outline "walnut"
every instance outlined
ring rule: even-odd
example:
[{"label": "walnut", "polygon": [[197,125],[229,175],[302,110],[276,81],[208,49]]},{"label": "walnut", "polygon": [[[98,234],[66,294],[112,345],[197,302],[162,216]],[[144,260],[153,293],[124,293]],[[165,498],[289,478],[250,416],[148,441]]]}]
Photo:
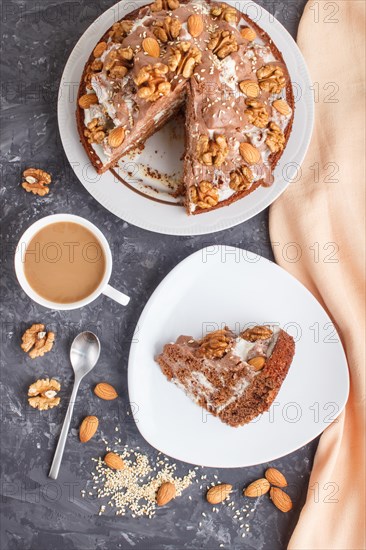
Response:
[{"label": "walnut", "polygon": [[194,69],[197,64],[201,62],[202,55],[200,50],[196,46],[192,46],[190,42],[184,41],[173,47],[172,46],[171,54],[168,63],[169,69],[174,72],[178,75],[181,74],[185,78],[189,78],[192,76]]},{"label": "walnut", "polygon": [[201,163],[208,166],[221,166],[225,159],[228,153],[228,148],[225,136],[221,135],[216,136],[213,140],[210,140],[208,136],[202,134],[199,138],[197,145],[197,155]]},{"label": "walnut", "polygon": [[99,144],[102,143],[106,136],[106,130],[105,125],[100,123],[98,118],[93,118],[87,125],[87,129],[84,130],[84,134],[90,144],[95,143]]},{"label": "walnut", "polygon": [[111,50],[108,55],[104,64],[104,69],[107,73],[112,79],[121,79],[127,74],[129,69],[133,66],[133,51],[130,46],[125,48],[120,47],[116,49]]},{"label": "walnut", "polygon": [[286,85],[286,79],[284,75],[283,69],[275,65],[265,65],[257,70],[257,75],[260,87],[263,91],[276,94],[281,92],[281,91]]},{"label": "walnut", "polygon": [[56,397],[56,395],[61,389],[60,383],[56,380],[47,378],[38,380],[29,387],[28,392],[28,399],[29,405],[40,410],[47,410],[52,408],[56,406],[60,403],[60,397]]},{"label": "walnut", "polygon": [[162,63],[157,63],[154,65],[149,64],[140,69],[137,75],[134,79],[135,83],[139,88],[137,93],[139,97],[147,100],[148,101],[154,101],[161,97],[169,94],[171,89],[171,85],[166,76],[169,70],[168,66]]},{"label": "walnut", "polygon": [[113,42],[122,42],[123,39],[128,35],[131,30],[133,26],[133,21],[127,20],[124,20],[117,22],[113,25],[111,30],[109,33],[109,35]]},{"label": "walnut", "polygon": [[230,173],[230,188],[236,191],[241,191],[246,190],[250,188],[253,182],[254,178],[253,174],[249,167],[243,165],[236,170]]},{"label": "walnut", "polygon": [[22,182],[22,187],[28,192],[39,195],[39,196],[43,196],[49,193],[49,188],[48,186],[51,182],[51,176],[46,172],[40,169],[32,168],[27,168],[23,173],[23,178],[26,180]]},{"label": "walnut", "polygon": [[233,344],[234,340],[231,331],[227,328],[223,329],[214,331],[208,334],[202,339],[199,342],[200,346],[197,351],[199,355],[202,355],[209,359],[221,358],[229,351]]},{"label": "walnut", "polygon": [[249,122],[255,126],[259,128],[264,128],[267,126],[269,119],[269,115],[263,103],[255,99],[246,99],[245,103],[249,107],[244,111],[248,118]]},{"label": "walnut", "polygon": [[208,43],[208,47],[219,59],[223,59],[233,52],[236,52],[238,49],[238,45],[234,33],[225,30],[223,31],[217,31],[212,33],[210,39]]},{"label": "walnut", "polygon": [[178,8],[180,4],[178,0],[155,0],[155,1],[150,7],[152,12],[156,12],[166,10],[164,11],[174,10]]},{"label": "walnut", "polygon": [[255,326],[255,327],[248,329],[247,329],[241,333],[241,337],[251,342],[254,342],[258,340],[265,340],[271,337],[273,333],[273,331],[267,326]]},{"label": "walnut", "polygon": [[217,188],[213,186],[213,184],[209,182],[204,180],[199,183],[199,185],[191,188],[190,194],[192,202],[196,204],[199,208],[204,209],[208,209],[214,206],[218,203],[219,199],[219,194]]},{"label": "walnut", "polygon": [[153,28],[153,32],[156,38],[162,42],[166,43],[175,39],[178,37],[181,29],[181,25],[180,21],[176,18],[168,16],[163,20],[155,22]]},{"label": "walnut", "polygon": [[211,9],[211,15],[213,18],[217,18],[221,20],[223,20],[229,23],[235,23],[237,20],[237,12],[235,8],[231,7],[224,3],[218,3],[213,7]]},{"label": "walnut", "polygon": [[269,129],[266,140],[266,144],[267,144],[272,153],[276,153],[282,151],[284,147],[285,143],[285,138],[284,134],[280,128],[276,123],[272,122],[269,125]]},{"label": "walnut", "polygon": [[33,359],[37,357],[41,357],[52,349],[55,337],[55,333],[51,332],[46,333],[44,324],[33,324],[30,328],[26,330],[22,337],[22,341],[21,348]]}]

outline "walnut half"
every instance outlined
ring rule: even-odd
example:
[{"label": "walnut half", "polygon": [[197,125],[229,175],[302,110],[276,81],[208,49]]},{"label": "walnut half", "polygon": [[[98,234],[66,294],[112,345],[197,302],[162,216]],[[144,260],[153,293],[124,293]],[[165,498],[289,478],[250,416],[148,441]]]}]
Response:
[{"label": "walnut half", "polygon": [[254,178],[253,174],[249,167],[243,165],[236,170],[230,173],[230,188],[236,191],[243,191],[249,189],[252,185]]},{"label": "walnut half", "polygon": [[247,116],[250,123],[259,128],[264,128],[267,126],[269,119],[269,115],[263,103],[255,99],[246,99],[245,104],[246,102],[247,108],[244,112]]},{"label": "walnut half", "polygon": [[172,52],[169,59],[168,64],[170,70],[178,75],[182,74],[183,78],[190,78],[194,71],[196,65],[201,62],[202,55],[200,50],[196,46],[192,46],[190,42],[185,41],[180,43],[176,46],[172,48]]},{"label": "walnut half", "polygon": [[199,354],[204,356],[209,359],[221,358],[230,350],[232,346],[234,341],[231,331],[227,328],[223,329],[214,331],[208,334],[199,342],[200,346],[197,350]]},{"label": "walnut half", "polygon": [[165,44],[169,41],[175,40],[179,35],[181,28],[181,23],[177,18],[173,18],[168,16],[161,20],[154,23],[153,32],[156,38]]},{"label": "walnut half", "polygon": [[237,13],[236,9],[224,3],[217,3],[212,7],[210,12],[212,17],[220,19],[225,21],[229,23],[235,23],[237,20]]},{"label": "walnut half", "polygon": [[56,395],[61,389],[60,383],[56,380],[47,378],[38,380],[29,387],[28,392],[28,401],[30,406],[37,409],[42,410],[46,410],[56,407],[60,402],[60,397],[56,397]]},{"label": "walnut half", "polygon": [[29,354],[29,356],[33,359],[37,357],[41,357],[52,349],[54,343],[55,335],[53,332],[45,332],[45,324],[33,324],[30,328],[26,330],[22,337],[22,342],[21,346],[22,350]]},{"label": "walnut half", "polygon": [[197,147],[197,156],[201,163],[207,166],[221,166],[226,158],[228,153],[228,149],[227,142],[225,136],[221,135],[216,136],[214,139],[210,140],[207,135],[201,135],[198,140]]},{"label": "walnut half", "polygon": [[225,30],[223,31],[219,31],[213,32],[207,46],[220,60],[226,57],[230,54],[238,50],[238,45],[234,33]]},{"label": "walnut half", "polygon": [[272,153],[276,153],[282,151],[286,142],[284,134],[280,128],[276,123],[272,122],[269,124],[269,128],[266,140],[266,143]]},{"label": "walnut half", "polygon": [[23,177],[25,181],[22,182],[22,187],[28,192],[39,195],[39,196],[43,196],[49,193],[49,187],[48,187],[51,182],[51,176],[46,172],[40,169],[32,168],[27,168],[23,173]]},{"label": "walnut half", "polygon": [[261,326],[259,325],[252,328],[248,329],[247,329],[240,334],[242,338],[251,342],[254,342],[258,340],[265,340],[269,338],[273,335],[273,331],[267,326]]},{"label": "walnut half", "polygon": [[134,79],[135,84],[138,86],[138,90],[137,95],[142,98],[148,101],[155,101],[161,97],[169,94],[171,89],[171,85],[166,76],[169,71],[168,66],[162,63],[157,63],[153,65],[150,64],[142,67]]},{"label": "walnut half", "polygon": [[257,75],[260,87],[263,91],[276,94],[280,93],[282,89],[286,86],[286,79],[283,71],[281,67],[274,65],[265,65],[257,70]]},{"label": "walnut half", "polygon": [[180,5],[179,0],[155,0],[155,1],[150,7],[152,12],[156,12],[164,10],[166,11],[173,10],[177,9]]},{"label": "walnut half", "polygon": [[218,203],[219,199],[219,194],[217,188],[213,186],[213,184],[205,180],[200,182],[197,186],[191,188],[190,195],[192,202],[196,204],[199,208],[204,209],[208,209],[214,206]]}]

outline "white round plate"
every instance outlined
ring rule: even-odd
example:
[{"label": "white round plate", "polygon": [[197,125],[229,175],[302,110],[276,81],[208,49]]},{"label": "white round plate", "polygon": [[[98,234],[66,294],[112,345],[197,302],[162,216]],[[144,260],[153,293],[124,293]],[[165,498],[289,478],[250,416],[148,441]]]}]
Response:
[{"label": "white round plate", "polygon": [[[238,248],[223,246],[211,246],[193,254],[176,266],[156,289],[144,309],[137,325],[131,347],[128,371],[128,383],[131,406],[137,426],[143,436],[150,444],[171,457],[190,463],[213,467],[243,467],[270,461],[296,450],[316,437],[340,414],[347,400],[349,388],[349,376],[344,352],[336,331],[329,317],[311,293],[283,269],[262,257]],[[191,401],[182,390],[166,379],[154,359],[166,343],[174,341],[182,334],[199,338],[208,331],[228,326],[239,330],[249,323],[277,324],[296,339],[296,353],[288,374],[271,408],[249,424],[239,428],[227,426]]]},{"label": "white round plate", "polygon": [[[309,144],[313,126],[314,110],[311,83],[303,57],[295,42],[283,26],[263,8],[251,1],[242,1],[239,7],[242,12],[247,14],[269,34],[282,53],[290,73],[294,88],[296,105],[293,129],[285,151],[274,173],[275,181],[271,188],[260,188],[247,197],[225,208],[195,216],[188,216],[182,206],[176,204],[167,191],[166,183],[177,180],[182,174],[183,132],[183,124],[180,117],[147,141],[143,153],[125,157],[116,170],[100,175],[96,174],[79,140],[75,117],[77,92],[83,69],[92,49],[97,41],[113,23],[143,3],[130,3],[123,0],[102,14],[87,30],[77,43],[68,60],[61,80],[58,105],[58,119],[61,138],[68,159],[76,175],[93,197],[112,213],[130,223],[145,229],[160,233],[176,235],[192,235],[207,234],[225,229],[242,223],[265,209],[284,191],[291,181],[299,176],[300,167]],[[226,0],[230,5],[237,6],[235,0]],[[156,171],[165,177],[156,177]]]}]

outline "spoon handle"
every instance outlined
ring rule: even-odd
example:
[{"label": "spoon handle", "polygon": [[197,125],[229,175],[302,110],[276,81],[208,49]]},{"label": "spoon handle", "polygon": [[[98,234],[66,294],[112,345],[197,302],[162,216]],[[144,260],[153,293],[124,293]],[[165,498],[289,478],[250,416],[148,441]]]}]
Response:
[{"label": "spoon handle", "polygon": [[57,479],[62,459],[67,438],[74,407],[76,397],[80,383],[80,379],[75,379],[74,385],[70,400],[60,435],[50,470],[48,476],[53,479]]}]

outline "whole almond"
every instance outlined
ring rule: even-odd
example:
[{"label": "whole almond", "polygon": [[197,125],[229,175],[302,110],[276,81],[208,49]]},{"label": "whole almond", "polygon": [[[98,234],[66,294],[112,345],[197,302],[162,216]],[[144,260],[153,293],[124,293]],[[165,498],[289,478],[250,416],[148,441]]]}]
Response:
[{"label": "whole almond", "polygon": [[86,416],[83,420],[80,426],[79,431],[79,438],[82,443],[85,443],[91,439],[95,434],[98,428],[99,422],[97,416]]},{"label": "whole almond", "polygon": [[285,477],[280,471],[275,468],[270,468],[266,470],[265,475],[266,479],[268,480],[270,484],[279,487],[285,487],[288,485]]},{"label": "whole almond", "polygon": [[153,57],[159,58],[160,54],[160,48],[159,44],[155,38],[151,37],[147,37],[143,39],[142,43],[142,47],[144,51],[144,52]]},{"label": "whole almond", "polygon": [[103,41],[99,43],[98,43],[96,47],[94,48],[93,53],[94,57],[97,58],[101,57],[107,47],[107,43]]},{"label": "whole almond", "polygon": [[113,452],[109,452],[104,456],[104,461],[109,468],[116,470],[120,470],[125,468],[125,464],[124,462],[119,455]]},{"label": "whole almond", "polygon": [[262,370],[265,364],[266,360],[263,356],[258,356],[253,358],[248,361],[248,364],[252,366],[255,371],[259,371]]},{"label": "whole almond", "polygon": [[188,31],[191,35],[192,37],[196,37],[200,36],[203,31],[204,27],[203,19],[202,19],[201,15],[197,14],[193,14],[188,18],[187,25]]},{"label": "whole almond", "polygon": [[110,147],[115,148],[119,147],[123,142],[125,137],[125,132],[124,127],[120,126],[118,127],[117,127],[112,130],[111,131],[108,136],[108,143]]},{"label": "whole almond", "polygon": [[174,484],[170,482],[164,482],[159,488],[157,494],[156,500],[158,506],[163,506],[165,505],[173,499],[175,498],[176,494],[176,489]]},{"label": "whole almond", "polygon": [[255,147],[249,143],[245,142],[240,144],[239,150],[242,157],[248,164],[255,164],[261,161],[261,155],[259,150]]},{"label": "whole almond", "polygon": [[290,115],[292,111],[286,100],[281,99],[279,100],[275,100],[272,105],[279,113],[285,116],[289,116]]},{"label": "whole almond", "polygon": [[270,487],[270,484],[267,479],[263,478],[261,478],[251,483],[244,491],[244,496],[250,497],[251,498],[255,498],[261,496],[265,494],[269,491]]},{"label": "whole almond", "polygon": [[207,493],[206,496],[207,501],[211,504],[218,504],[222,502],[227,498],[230,493],[232,489],[232,485],[228,484],[220,484],[210,488]]},{"label": "whole almond", "polygon": [[80,97],[78,101],[78,105],[83,109],[89,109],[91,105],[98,103],[98,99],[96,95],[97,94],[91,93],[89,94],[85,94]]},{"label": "whole almond", "polygon": [[249,98],[253,99],[258,97],[260,93],[260,89],[258,84],[253,81],[248,80],[240,82],[239,86],[241,91]]},{"label": "whole almond", "polygon": [[291,510],[293,506],[290,496],[281,489],[276,487],[272,487],[270,490],[270,497],[275,506],[280,510],[285,513]]},{"label": "whole almond", "polygon": [[249,41],[253,41],[256,37],[257,36],[256,32],[252,29],[248,27],[244,27],[246,28],[241,29],[240,33],[242,37],[243,38]]},{"label": "whole almond", "polygon": [[96,385],[94,389],[94,393],[100,398],[104,400],[111,400],[115,399],[119,396],[114,388],[114,387],[107,383],[103,382]]}]

